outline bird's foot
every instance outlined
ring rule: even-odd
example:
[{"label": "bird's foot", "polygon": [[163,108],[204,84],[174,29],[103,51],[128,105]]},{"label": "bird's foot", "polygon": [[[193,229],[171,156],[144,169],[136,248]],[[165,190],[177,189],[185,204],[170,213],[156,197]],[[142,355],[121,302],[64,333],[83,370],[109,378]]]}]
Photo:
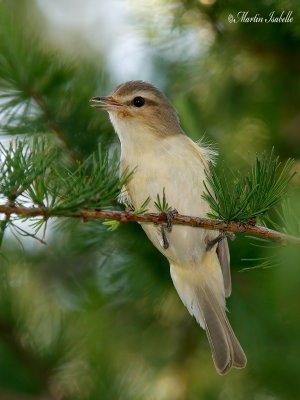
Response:
[{"label": "bird's foot", "polygon": [[232,241],[236,239],[236,237],[234,233],[232,232],[227,232],[223,231],[214,239],[209,241],[206,237],[206,251],[207,251],[211,250],[214,246],[214,245],[218,243],[222,240],[225,238],[223,237],[229,237]]},{"label": "bird's foot", "polygon": [[173,219],[176,214],[178,214],[178,212],[175,208],[174,210],[169,210],[165,212],[166,214],[167,222],[166,227],[169,233],[170,232],[172,231],[173,223]]},{"label": "bird's foot", "polygon": [[174,210],[169,210],[165,212],[167,221],[166,223],[162,223],[161,225],[162,243],[164,249],[167,249],[169,246],[169,242],[166,235],[165,228],[166,228],[168,232],[171,232],[172,231],[173,223],[173,219],[176,214],[178,214],[178,212],[175,208]]},{"label": "bird's foot", "polygon": [[229,237],[231,241],[237,240],[236,239],[236,234],[235,236],[234,232],[226,231],[225,234],[225,236]]}]

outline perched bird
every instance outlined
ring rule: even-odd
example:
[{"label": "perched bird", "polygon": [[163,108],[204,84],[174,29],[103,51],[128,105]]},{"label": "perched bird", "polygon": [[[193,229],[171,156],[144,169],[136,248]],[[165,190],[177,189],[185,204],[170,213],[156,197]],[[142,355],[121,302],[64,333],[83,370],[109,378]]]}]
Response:
[{"label": "perched bird", "polygon": [[[121,158],[120,165],[121,173],[127,168],[134,170],[123,191],[123,197],[136,208],[140,207],[149,195],[150,201],[147,206],[150,212],[157,212],[154,202],[164,189],[168,203],[181,214],[206,217],[210,209],[208,204],[202,197],[206,177],[205,170],[208,171],[211,154],[210,150],[193,142],[183,131],[180,125],[176,110],[165,96],[151,84],[141,81],[129,81],[119,86],[107,97],[95,97],[90,100],[100,104],[93,104],[94,107],[108,111],[110,119],[121,142]],[[222,375],[227,373],[232,367],[239,368],[245,367],[247,362],[246,357],[231,327],[226,315],[225,297],[229,296],[231,292],[230,264],[228,247],[226,238],[220,241],[215,240],[220,232],[180,225],[173,225],[171,232],[167,231],[163,235],[160,227],[151,223],[142,223],[143,229],[156,248],[169,260],[171,276],[175,287],[183,303],[206,332],[217,372]]]}]

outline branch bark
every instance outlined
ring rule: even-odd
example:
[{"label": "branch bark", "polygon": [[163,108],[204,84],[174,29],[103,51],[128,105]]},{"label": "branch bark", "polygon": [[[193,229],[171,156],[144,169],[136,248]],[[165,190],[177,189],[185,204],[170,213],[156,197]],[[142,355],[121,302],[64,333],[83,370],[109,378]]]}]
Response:
[{"label": "branch bark", "polygon": [[[101,220],[108,219],[120,221],[121,223],[136,222],[150,223],[159,224],[167,222],[167,217],[165,213],[145,213],[140,215],[136,215],[132,212],[108,210],[95,210],[81,209],[76,212],[70,212],[66,210],[53,210],[45,208],[33,207],[24,207],[5,205],[0,205],[0,214],[4,214],[9,217],[12,214],[20,215],[24,217],[36,217],[40,216],[46,219],[56,217],[80,218],[84,221],[93,220]],[[231,221],[227,223],[222,220],[188,216],[174,213],[173,224],[188,225],[194,227],[200,227],[206,229],[216,230],[228,232],[232,232],[247,233],[278,242],[284,245],[289,243],[300,247],[300,238],[280,232],[258,225],[246,223]]]}]

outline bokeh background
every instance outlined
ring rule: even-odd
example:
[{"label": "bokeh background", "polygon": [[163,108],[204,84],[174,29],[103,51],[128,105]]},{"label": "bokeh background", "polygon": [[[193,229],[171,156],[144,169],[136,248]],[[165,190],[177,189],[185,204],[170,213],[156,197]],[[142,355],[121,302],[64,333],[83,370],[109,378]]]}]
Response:
[{"label": "bokeh background", "polygon": [[[180,302],[169,276],[168,263],[149,242],[138,225],[128,224],[111,233],[99,222],[83,223],[65,220],[50,225],[46,237],[46,246],[31,238],[16,239],[11,233],[6,234],[1,248],[0,315],[0,399],[18,400],[53,399],[215,400],[286,400],[299,398],[300,276],[299,249],[265,246],[249,237],[239,235],[236,241],[230,243],[232,264],[233,294],[228,301],[229,317],[248,357],[248,368],[221,377],[215,372],[206,336]],[[176,107],[184,130],[196,141],[203,136],[220,151],[220,168],[248,168],[256,153],[273,148],[282,160],[295,157],[295,171],[300,167],[300,8],[298,0],[223,1],[217,0],[80,0],[1,0],[0,5],[0,80],[1,106],[9,96],[11,100],[9,116],[2,114],[3,125],[0,140],[5,144],[15,135],[49,134],[56,136],[69,157],[84,159],[96,149],[98,141],[108,148],[117,148],[119,144],[106,115],[89,107],[88,101],[92,96],[108,94],[116,85],[131,79],[141,79],[149,81],[164,91]],[[249,11],[249,16],[292,11],[293,23],[228,23],[228,15],[237,16],[238,11]],[[299,175],[290,183],[290,200],[293,212],[289,231],[300,216]]]}]

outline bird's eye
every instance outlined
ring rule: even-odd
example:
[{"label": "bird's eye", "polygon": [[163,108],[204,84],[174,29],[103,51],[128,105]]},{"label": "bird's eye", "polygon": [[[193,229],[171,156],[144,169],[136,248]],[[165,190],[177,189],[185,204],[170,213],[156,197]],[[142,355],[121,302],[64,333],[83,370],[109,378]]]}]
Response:
[{"label": "bird's eye", "polygon": [[145,103],[145,99],[143,97],[137,96],[139,97],[135,97],[133,100],[133,105],[136,107],[142,107]]}]

